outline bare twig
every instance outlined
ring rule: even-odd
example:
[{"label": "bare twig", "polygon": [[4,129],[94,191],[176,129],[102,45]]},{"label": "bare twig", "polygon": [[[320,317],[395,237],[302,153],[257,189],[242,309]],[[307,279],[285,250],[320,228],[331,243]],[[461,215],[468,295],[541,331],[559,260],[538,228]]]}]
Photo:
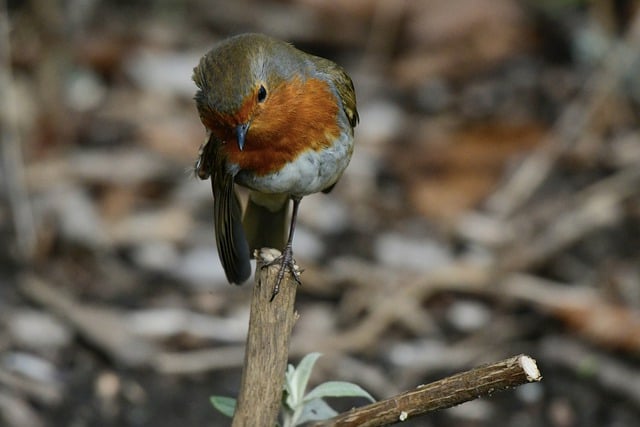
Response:
[{"label": "bare twig", "polygon": [[623,218],[624,210],[623,203],[631,196],[638,194],[640,186],[640,168],[636,165],[632,165],[608,177],[603,179],[557,204],[554,209],[549,209],[538,218],[534,218],[530,215],[524,215],[509,222],[505,227],[514,230],[517,237],[510,245],[505,246],[498,267],[506,271],[514,271],[526,269],[549,259],[559,252],[594,230],[615,224]]},{"label": "bare twig", "polygon": [[3,416],[0,418],[7,427],[44,427],[46,424],[41,416],[36,409],[29,405],[28,401],[16,394],[0,389],[0,414]]},{"label": "bare twig", "polygon": [[20,291],[32,301],[45,307],[52,312],[74,327],[83,338],[105,354],[124,366],[139,366],[149,364],[158,351],[154,344],[140,336],[135,335],[131,330],[126,319],[120,311],[108,308],[84,304],[35,276],[31,275],[23,278],[20,285]]},{"label": "bare twig", "polygon": [[229,369],[241,367],[245,352],[244,346],[228,346],[228,347],[177,352],[163,352],[157,355],[154,359],[154,367],[161,373],[176,375],[177,374],[191,374],[215,370]]},{"label": "bare twig", "polygon": [[525,355],[520,355],[498,362],[473,369],[417,388],[413,390],[388,399],[355,409],[326,421],[314,424],[316,427],[343,426],[365,426],[369,427],[390,425],[429,412],[454,406],[495,392],[526,383],[540,381],[542,377],[537,367],[535,360]]},{"label": "bare twig", "polygon": [[621,80],[638,58],[637,48],[640,43],[640,12],[637,12],[630,27],[626,38],[602,60],[602,66],[587,82],[581,95],[566,107],[550,134],[537,151],[531,154],[500,189],[487,200],[487,207],[501,218],[509,217],[524,205],[547,178],[553,167],[560,157],[581,141],[589,140],[583,136],[590,130],[589,125],[618,86]]},{"label": "bare twig", "polygon": [[19,253],[22,257],[27,258],[31,256],[35,247],[36,239],[36,234],[33,215],[26,188],[24,184],[24,171],[23,158],[20,143],[19,133],[16,125],[14,92],[11,87],[13,79],[11,65],[8,12],[5,1],[0,0],[0,90],[2,94],[0,106],[0,140],[2,149],[3,171],[3,177],[12,213]]},{"label": "bare twig", "polygon": [[502,294],[533,305],[559,319],[578,335],[602,347],[636,353],[640,352],[640,311],[627,305],[609,301],[593,288],[583,285],[574,284],[569,286],[525,274],[513,274],[505,278],[500,287]]},{"label": "bare twig", "polygon": [[236,427],[249,426],[274,426],[281,404],[284,380],[288,357],[289,340],[296,317],[294,307],[297,285],[290,274],[285,274],[285,279],[276,298],[271,302],[273,289],[280,266],[276,265],[264,267],[274,257],[273,253],[278,251],[270,249],[263,249],[257,253],[256,282],[252,295],[249,328],[239,395],[232,425]]},{"label": "bare twig", "polygon": [[[385,330],[395,321],[402,318],[401,312],[412,306],[417,301],[422,301],[429,296],[441,291],[486,292],[485,288],[492,278],[492,272],[485,266],[479,266],[463,261],[442,267],[426,275],[410,275],[400,272],[394,282],[393,292],[382,297],[371,294],[369,312],[352,328],[314,342],[312,348],[304,346],[302,342],[295,342],[294,350],[304,353],[322,348],[324,352],[337,351],[361,351],[374,345]],[[371,292],[371,285],[379,282],[381,276],[374,274],[381,270],[370,264],[353,261],[349,264],[350,272],[345,268],[345,278],[361,284]]]},{"label": "bare twig", "polygon": [[394,45],[400,31],[402,20],[406,13],[408,4],[406,1],[398,2],[390,2],[382,0],[377,0],[374,5],[371,29],[369,33],[361,67],[369,72],[373,69],[382,65],[386,65],[392,60]]},{"label": "bare twig", "polygon": [[540,346],[541,359],[550,365],[567,371],[595,385],[595,389],[603,390],[617,396],[624,396],[624,401],[636,407],[640,407],[640,373],[632,361],[626,361],[607,352],[585,344],[578,340],[567,336],[551,336],[543,339]]},{"label": "bare twig", "polygon": [[63,399],[65,391],[59,384],[51,382],[40,381],[34,378],[30,378],[10,371],[0,367],[0,384],[8,389],[20,394],[40,403],[51,405],[59,404]]}]

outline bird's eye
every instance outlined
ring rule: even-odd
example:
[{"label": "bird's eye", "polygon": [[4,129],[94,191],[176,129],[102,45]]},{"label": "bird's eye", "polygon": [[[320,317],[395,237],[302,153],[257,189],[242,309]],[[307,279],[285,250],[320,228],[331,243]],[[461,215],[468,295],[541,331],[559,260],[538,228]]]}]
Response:
[{"label": "bird's eye", "polygon": [[267,95],[267,92],[264,86],[262,85],[261,85],[258,92],[257,98],[258,102],[262,102],[266,99]]}]

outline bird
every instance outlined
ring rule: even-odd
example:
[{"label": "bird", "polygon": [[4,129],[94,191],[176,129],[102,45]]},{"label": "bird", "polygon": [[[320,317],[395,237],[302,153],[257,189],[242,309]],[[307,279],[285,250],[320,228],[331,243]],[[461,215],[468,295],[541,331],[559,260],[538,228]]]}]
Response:
[{"label": "bird", "polygon": [[[207,135],[195,165],[196,175],[202,180],[210,179],[214,201],[213,212],[216,246],[227,280],[232,284],[243,284],[251,274],[250,258],[253,250],[265,247],[281,249],[281,255],[268,265],[280,263],[271,299],[277,295],[286,270],[290,272],[297,283],[302,284],[293,257],[293,239],[300,203],[303,197],[318,192],[329,193],[341,177],[352,156],[354,145],[354,129],[359,121],[353,81],[341,66],[327,59],[304,52],[289,43],[263,34],[249,33],[230,37],[218,42],[201,59],[193,71],[193,79],[198,89],[194,97],[198,113]],[[244,214],[235,185],[247,188],[249,193]],[[285,236],[290,200],[292,209],[287,238]]]}]

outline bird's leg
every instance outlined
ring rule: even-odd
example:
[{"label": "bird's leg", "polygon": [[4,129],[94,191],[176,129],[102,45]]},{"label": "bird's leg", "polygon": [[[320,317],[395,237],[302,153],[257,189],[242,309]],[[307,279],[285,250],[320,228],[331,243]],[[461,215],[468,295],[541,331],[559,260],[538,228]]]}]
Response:
[{"label": "bird's leg", "polygon": [[292,242],[296,223],[298,210],[301,198],[297,197],[292,197],[293,205],[292,214],[288,238],[287,242],[281,255],[270,263],[267,265],[272,265],[276,263],[280,263],[280,269],[277,276],[271,299],[272,301],[280,290],[280,285],[284,277],[285,271],[287,268],[291,273],[298,285],[301,285],[301,280],[293,258]]}]

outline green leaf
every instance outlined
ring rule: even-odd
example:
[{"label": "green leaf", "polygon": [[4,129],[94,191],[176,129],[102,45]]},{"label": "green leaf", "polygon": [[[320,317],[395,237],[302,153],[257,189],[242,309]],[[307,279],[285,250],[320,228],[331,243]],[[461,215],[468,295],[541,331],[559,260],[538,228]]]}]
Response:
[{"label": "green leaf", "polygon": [[222,396],[211,396],[210,401],[215,408],[224,415],[228,417],[233,417],[235,411],[236,405],[236,399],[228,397]]},{"label": "green leaf", "polygon": [[300,425],[306,422],[313,421],[326,420],[339,414],[332,408],[322,399],[313,399],[305,404],[301,415],[299,419],[297,420],[296,425]]},{"label": "green leaf", "polygon": [[375,403],[375,399],[366,391],[356,384],[342,381],[328,381],[317,386],[304,397],[305,402],[324,397],[343,397],[347,396],[358,397],[363,397]]},{"label": "green leaf", "polygon": [[306,355],[303,358],[295,369],[287,372],[287,383],[286,387],[288,394],[286,402],[290,409],[294,409],[303,402],[304,394],[311,372],[317,360],[322,354],[315,352]]},{"label": "green leaf", "polygon": [[292,364],[288,364],[285,374],[285,384],[284,382],[283,388],[285,392],[285,397],[292,395],[291,384],[293,380],[293,376],[295,372],[295,368]]}]

